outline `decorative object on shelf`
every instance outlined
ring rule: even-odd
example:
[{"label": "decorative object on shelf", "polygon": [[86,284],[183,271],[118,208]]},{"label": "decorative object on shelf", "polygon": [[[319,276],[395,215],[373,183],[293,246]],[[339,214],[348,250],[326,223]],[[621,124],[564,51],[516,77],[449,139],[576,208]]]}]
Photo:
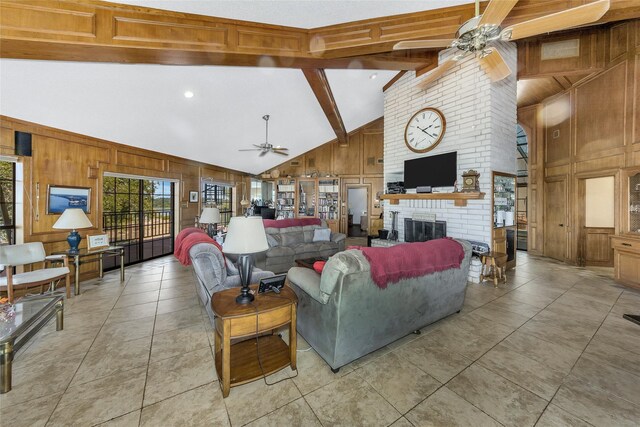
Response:
[{"label": "decorative object on shelf", "polygon": [[429,107],[418,111],[409,119],[405,129],[405,143],[411,151],[419,153],[424,153],[429,151],[436,147],[443,138],[446,128],[446,121],[444,115],[437,109]]},{"label": "decorative object on shelf", "polygon": [[244,217],[232,217],[228,225],[228,229],[223,248],[225,253],[240,255],[238,259],[238,266],[242,288],[240,294],[236,299],[237,304],[247,304],[254,300],[254,296],[249,291],[249,283],[253,268],[253,254],[265,251],[269,248],[263,223],[262,218],[258,217]]},{"label": "decorative object on shelf", "polygon": [[221,218],[219,209],[215,206],[211,207],[204,207],[199,219],[199,224],[207,224],[207,234],[212,238],[216,235],[217,231],[217,224],[220,222]]},{"label": "decorative object on shelf", "polygon": [[102,234],[98,235],[87,235],[87,250],[91,250],[108,247],[110,246],[108,234]]},{"label": "decorative object on shelf", "polygon": [[197,203],[198,201],[198,192],[196,191],[190,191],[189,194],[189,202],[193,203]]},{"label": "decorative object on shelf", "polygon": [[270,173],[269,177],[276,179],[280,177],[280,171],[277,169],[273,169]]},{"label": "decorative object on shelf", "polygon": [[60,214],[69,208],[76,208],[80,209],[85,213],[90,213],[91,192],[91,188],[85,187],[78,187],[54,185],[47,186],[47,197],[46,214]]},{"label": "decorative object on shelf", "polygon": [[69,253],[78,253],[78,247],[81,240],[81,237],[76,229],[89,228],[93,226],[89,219],[81,208],[70,208],[65,210],[53,226],[52,228],[56,229],[71,230],[67,238],[70,248]]},{"label": "decorative object on shelf", "polygon": [[260,151],[260,158],[270,152],[281,155],[288,156],[288,148],[278,146],[274,146],[268,142],[268,123],[270,116],[266,115],[262,117],[265,121],[266,131],[266,138],[264,143],[260,144],[252,144],[256,148],[246,149],[240,149],[237,151]]},{"label": "decorative object on shelf", "polygon": [[463,185],[462,192],[480,192],[479,183],[479,178],[480,174],[474,170],[468,170],[462,174],[463,181]]}]

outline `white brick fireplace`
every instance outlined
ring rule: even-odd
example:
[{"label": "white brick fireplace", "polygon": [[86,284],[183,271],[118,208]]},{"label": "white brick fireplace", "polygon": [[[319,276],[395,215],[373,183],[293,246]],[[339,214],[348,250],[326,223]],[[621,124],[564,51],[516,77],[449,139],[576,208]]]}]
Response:
[{"label": "white brick fireplace", "polygon": [[[473,55],[461,61],[452,70],[425,91],[416,87],[426,75],[415,78],[415,72],[408,72],[385,92],[384,119],[384,182],[402,181],[405,160],[457,151],[458,184],[461,188],[461,176],[464,170],[474,169],[480,173],[480,188],[486,195],[484,200],[470,200],[466,207],[455,207],[453,200],[401,200],[399,205],[391,205],[387,199],[384,203],[384,227],[391,230],[390,211],[399,211],[398,218],[399,241],[404,241],[404,218],[410,217],[414,211],[435,213],[437,220],[447,220],[447,236],[483,241],[490,244],[492,227],[491,186],[491,170],[512,173],[516,173],[516,78],[517,64],[515,43],[499,43],[499,50],[513,73],[502,81],[492,83]],[[404,130],[409,119],[415,112],[426,107],[435,107],[443,113],[446,119],[446,132],[438,147],[427,153],[414,153],[407,148],[404,141]],[[457,52],[450,49],[441,53],[440,61]],[[451,187],[438,190],[449,192],[454,191]]]}]

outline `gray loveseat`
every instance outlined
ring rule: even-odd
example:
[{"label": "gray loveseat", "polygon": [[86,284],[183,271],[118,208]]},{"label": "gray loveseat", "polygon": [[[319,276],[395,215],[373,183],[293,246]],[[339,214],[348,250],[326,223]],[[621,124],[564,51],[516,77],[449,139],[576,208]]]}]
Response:
[{"label": "gray loveseat", "polygon": [[[320,225],[310,225],[283,227],[279,228],[266,226],[265,229],[270,248],[264,253],[255,256],[257,267],[277,273],[287,272],[290,268],[295,266],[295,260],[322,257],[329,257],[345,249],[345,235],[341,233],[331,233],[329,241],[320,241],[314,242],[314,230],[322,228],[328,229],[326,222],[322,221]],[[290,223],[296,221],[286,220]]]},{"label": "gray loveseat", "polygon": [[471,256],[471,245],[465,241],[458,241],[463,247],[465,254],[459,269],[454,268],[389,284],[386,289],[380,289],[371,278],[369,262],[360,250],[347,250],[331,257],[325,266],[321,276],[311,269],[297,267],[288,271],[288,282],[298,297],[297,330],[305,339],[331,367],[334,371],[356,359],[460,310],[463,305]]},{"label": "gray loveseat", "polygon": [[[231,260],[225,258],[218,248],[212,244],[208,243],[198,243],[189,249],[189,254],[195,274],[198,280],[197,292],[212,322],[214,317],[210,302],[213,294],[225,289],[241,286],[240,278],[238,270]],[[251,283],[257,283],[260,279],[273,276],[275,274],[270,271],[263,271],[254,267],[252,275]]]}]

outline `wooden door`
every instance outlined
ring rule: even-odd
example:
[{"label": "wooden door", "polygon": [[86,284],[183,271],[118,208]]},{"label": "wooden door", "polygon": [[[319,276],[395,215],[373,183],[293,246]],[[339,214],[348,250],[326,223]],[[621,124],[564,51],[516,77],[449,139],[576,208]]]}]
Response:
[{"label": "wooden door", "polygon": [[584,263],[588,266],[613,266],[613,249],[611,245],[609,237],[615,234],[615,228],[606,228],[584,227],[583,229],[584,243]]},{"label": "wooden door", "polygon": [[566,180],[550,181],[545,182],[545,205],[544,238],[544,255],[558,260],[565,261],[567,252],[566,217],[567,202],[566,191]]}]

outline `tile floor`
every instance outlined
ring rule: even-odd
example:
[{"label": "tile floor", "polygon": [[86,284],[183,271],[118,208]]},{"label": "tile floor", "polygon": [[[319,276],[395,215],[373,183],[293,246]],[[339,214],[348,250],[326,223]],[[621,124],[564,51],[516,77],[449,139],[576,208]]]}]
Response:
[{"label": "tile floor", "polygon": [[[223,400],[215,372],[212,327],[196,296],[193,274],[170,257],[127,268],[127,281],[120,284],[117,272],[107,274],[104,279],[83,283],[81,295],[65,302],[65,331],[56,332],[53,323],[39,334],[15,359],[13,391],[0,396],[0,424],[16,426],[92,426],[165,426],[169,425],[238,426],[381,426],[474,425],[553,426],[576,425],[628,426],[640,424],[640,326],[622,319],[623,312],[640,313],[640,293],[616,285],[599,270],[582,269],[519,253],[518,267],[508,273],[508,283],[499,287],[469,284],[463,312],[424,328],[421,335],[410,335],[354,362],[334,374],[313,350],[298,352],[298,374],[287,369],[269,377],[270,387],[261,380],[232,389],[229,397]],[[309,346],[299,338],[299,350]]]}]

